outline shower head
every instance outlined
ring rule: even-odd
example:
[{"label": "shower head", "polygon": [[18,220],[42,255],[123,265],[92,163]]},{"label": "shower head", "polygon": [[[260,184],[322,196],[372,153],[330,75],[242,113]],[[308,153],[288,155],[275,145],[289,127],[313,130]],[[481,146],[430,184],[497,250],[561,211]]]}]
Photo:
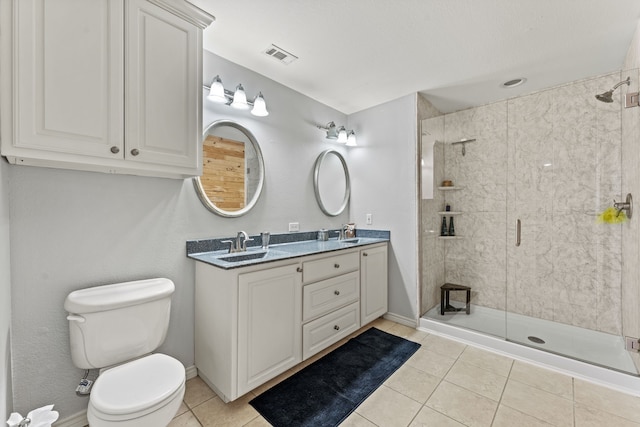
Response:
[{"label": "shower head", "polygon": [[627,79],[622,81],[618,83],[610,90],[606,92],[599,94],[595,95],[596,99],[602,102],[608,103],[612,103],[614,101],[613,100],[612,96],[614,91],[620,86],[624,84],[630,85],[630,77],[627,77]]},{"label": "shower head", "polygon": [[602,102],[608,103],[612,103],[613,101],[612,94],[613,96],[613,90],[608,90],[610,91],[604,92],[605,93],[595,95],[596,99]]}]

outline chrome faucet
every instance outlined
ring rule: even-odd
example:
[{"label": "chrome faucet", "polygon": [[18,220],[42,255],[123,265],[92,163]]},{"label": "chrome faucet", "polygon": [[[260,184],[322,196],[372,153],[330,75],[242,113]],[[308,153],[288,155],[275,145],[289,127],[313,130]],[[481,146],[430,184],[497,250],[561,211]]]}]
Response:
[{"label": "chrome faucet", "polygon": [[232,240],[222,240],[221,243],[226,243],[230,244],[230,246],[228,250],[228,253],[234,253],[238,251],[234,245],[235,242]]},{"label": "chrome faucet", "polygon": [[[249,238],[249,237],[248,233],[244,231],[240,231],[237,235],[236,240],[236,252],[245,252],[247,249],[246,245],[248,241],[253,241],[253,239]],[[244,237],[244,240],[242,240],[242,237]]]},{"label": "chrome faucet", "polygon": [[344,240],[346,237],[346,233],[348,229],[348,224],[343,224],[341,228],[339,230],[338,240]]},{"label": "chrome faucet", "polygon": [[[249,238],[249,234],[244,231],[240,231],[237,235],[235,240],[225,240],[220,243],[229,243],[230,245],[228,253],[244,252],[247,250],[246,243],[249,241],[253,241],[254,239]],[[244,237],[244,240],[241,239]]]}]

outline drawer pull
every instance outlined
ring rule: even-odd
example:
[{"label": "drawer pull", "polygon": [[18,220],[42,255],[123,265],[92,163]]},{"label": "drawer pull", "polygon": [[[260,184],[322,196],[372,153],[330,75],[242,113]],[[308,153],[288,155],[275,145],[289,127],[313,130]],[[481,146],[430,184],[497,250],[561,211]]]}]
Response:
[{"label": "drawer pull", "polygon": [[132,149],[131,152],[132,155],[135,156],[139,155],[139,153],[140,153],[138,149]]},{"label": "drawer pull", "polygon": [[296,271],[300,273],[303,271],[302,267],[297,267]]},{"label": "drawer pull", "polygon": [[119,153],[120,150],[119,147],[115,146],[112,146],[110,150],[113,154],[115,154]]},{"label": "drawer pull", "polygon": [[340,329],[341,328],[337,325],[334,325],[334,330],[339,331]]},{"label": "drawer pull", "polygon": [[334,293],[334,294],[338,296],[339,294],[340,296],[340,291],[339,290],[335,290]]},{"label": "drawer pull", "polygon": [[367,255],[368,257],[368,253],[364,252],[363,253],[362,255],[366,257]]},{"label": "drawer pull", "polygon": [[335,265],[334,263],[334,268],[338,269],[339,267],[340,269],[340,266],[337,262]]}]

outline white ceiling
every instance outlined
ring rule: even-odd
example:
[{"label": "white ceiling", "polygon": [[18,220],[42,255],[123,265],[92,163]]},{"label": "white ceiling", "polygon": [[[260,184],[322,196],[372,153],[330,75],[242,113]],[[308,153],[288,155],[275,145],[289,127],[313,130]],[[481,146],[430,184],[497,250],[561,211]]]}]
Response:
[{"label": "white ceiling", "polygon": [[[421,92],[441,111],[448,112],[507,98],[579,79],[620,69],[640,17],[640,0],[201,0],[189,0],[217,17],[204,34],[205,49],[278,82],[346,114],[350,114],[416,92]],[[297,56],[298,60],[287,66],[262,53],[272,43]],[[517,77],[527,77],[527,84],[511,89],[500,88],[501,83]]]}]

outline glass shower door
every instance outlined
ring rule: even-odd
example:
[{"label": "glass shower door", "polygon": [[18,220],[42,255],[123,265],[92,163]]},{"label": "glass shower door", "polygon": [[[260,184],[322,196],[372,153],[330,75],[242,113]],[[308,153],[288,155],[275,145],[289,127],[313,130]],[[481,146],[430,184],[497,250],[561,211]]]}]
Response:
[{"label": "glass shower door", "polygon": [[[432,253],[442,254],[442,274],[434,285],[435,295],[429,295],[435,303],[427,313],[427,317],[447,324],[477,331],[501,338],[505,338],[506,249],[507,158],[506,104],[502,102],[446,115],[444,119],[444,130],[434,148],[435,181],[436,191],[433,202],[423,203],[423,216],[433,204],[431,217],[438,221],[429,225],[435,235],[429,244],[434,246]],[[448,304],[440,286],[448,284],[462,289],[450,291]],[[471,306],[468,314],[466,308],[467,290],[463,287],[470,287]],[[461,311],[446,310],[448,305]],[[455,225],[451,234],[451,221]],[[442,310],[443,301],[445,310],[443,315]]]},{"label": "glass shower door", "polygon": [[[507,216],[507,339],[516,342],[591,363],[626,372],[636,372],[629,356],[624,350],[621,320],[621,226],[597,222],[598,214],[611,205],[614,198],[621,198],[621,114],[619,105],[599,103],[593,96],[600,87],[608,87],[617,82],[618,76],[612,75],[576,83],[508,101],[508,139],[509,161]],[[518,223],[520,242],[518,246]]]}]

